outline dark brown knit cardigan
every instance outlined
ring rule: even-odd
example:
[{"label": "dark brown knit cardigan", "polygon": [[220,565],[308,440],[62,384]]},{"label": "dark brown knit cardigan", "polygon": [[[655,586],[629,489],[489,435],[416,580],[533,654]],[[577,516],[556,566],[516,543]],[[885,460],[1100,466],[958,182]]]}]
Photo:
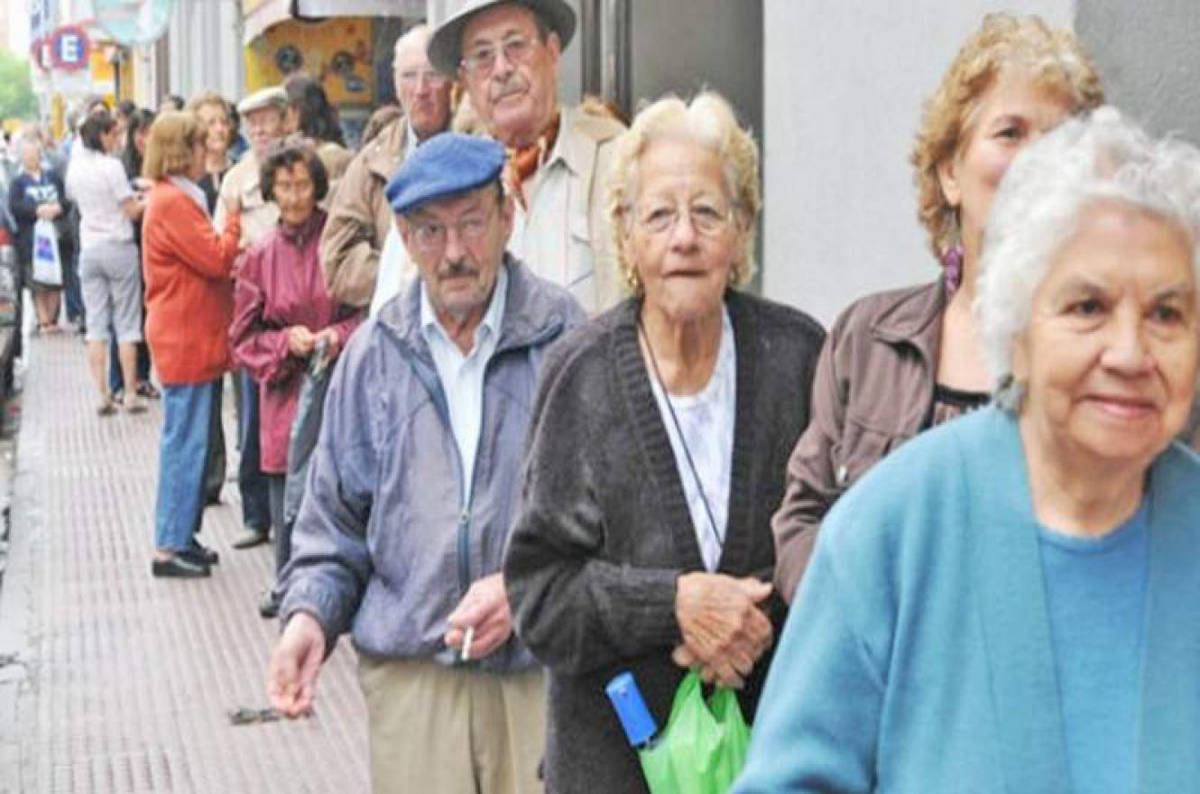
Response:
[{"label": "dark brown knit cardigan", "polygon": [[[505,561],[506,582],[519,636],[548,669],[548,733],[545,764],[547,790],[556,794],[646,791],[639,765],[604,694],[605,684],[622,669],[632,671],[660,727],[665,726],[675,691],[685,671],[673,665],[669,654],[681,638],[675,615],[676,579],[683,573],[704,568],[673,452],[637,341],[637,300],[629,300],[572,333],[549,350],[540,383],[519,511]],[[795,310],[734,291],[725,296],[735,335],[737,375],[735,429],[727,534],[718,572],[771,580],[774,556],[770,519],[783,496],[787,458],[808,421],[810,386],[824,334],[817,322]],[[741,696],[743,712],[751,719],[770,655],[762,657]],[[778,635],[784,614],[782,602],[775,598],[770,611]]]}]

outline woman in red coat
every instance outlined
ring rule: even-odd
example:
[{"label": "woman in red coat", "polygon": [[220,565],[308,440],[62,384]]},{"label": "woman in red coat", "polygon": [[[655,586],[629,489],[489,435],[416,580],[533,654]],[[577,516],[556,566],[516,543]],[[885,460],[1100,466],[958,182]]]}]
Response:
[{"label": "woman in red coat", "polygon": [[219,380],[230,364],[227,330],[232,317],[232,270],[240,236],[240,206],[231,201],[223,234],[217,232],[210,219],[203,192],[196,182],[204,174],[205,132],[192,113],[168,112],[158,116],[151,129],[143,169],[144,176],[153,181],[143,222],[143,261],[146,286],[146,337],[164,388],[164,424],[162,433],[155,533],[156,551],[151,571],[157,577],[207,577],[217,555],[199,545],[194,537],[201,519],[203,478],[212,413],[221,409],[215,397]]},{"label": "woman in red coat", "polygon": [[[271,520],[277,537],[277,574],[290,556],[290,531],[282,518],[290,431],[296,412],[302,377],[309,357],[322,345],[331,359],[344,345],[361,318],[352,308],[335,302],[328,293],[318,254],[318,245],[327,215],[317,205],[328,192],[328,175],[314,147],[304,142],[289,141],[270,151],[261,168],[260,183],[265,201],[275,201],[281,212],[276,230],[250,248],[240,269],[235,290],[235,314],[230,333],[235,359],[259,383],[261,467],[269,482]],[[269,618],[277,613],[278,601],[272,590],[260,602],[260,613]]]}]

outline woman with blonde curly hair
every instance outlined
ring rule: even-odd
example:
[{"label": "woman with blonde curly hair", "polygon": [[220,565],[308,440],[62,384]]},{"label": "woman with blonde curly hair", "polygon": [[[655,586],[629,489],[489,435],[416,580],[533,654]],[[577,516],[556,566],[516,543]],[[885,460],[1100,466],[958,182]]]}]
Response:
[{"label": "woman with blonde curly hair", "polygon": [[511,537],[504,573],[517,633],[549,671],[547,789],[554,791],[646,791],[638,761],[605,701],[605,684],[622,669],[632,671],[659,725],[666,723],[675,691],[690,667],[706,680],[740,688],[743,713],[751,719],[783,609],[769,582],[774,562],[769,512],[782,496],[786,458],[807,421],[809,387],[823,337],[819,324],[799,312],[740,292],[753,274],[752,244],[760,206],[757,147],[722,97],[704,92],[689,103],[667,97],[643,109],[617,144],[608,211],[621,270],[634,296],[561,341],[544,366],[528,456],[522,504]]},{"label": "woman with blonde curly hair", "polygon": [[925,433],[885,459],[830,511],[776,651],[746,764],[734,794],[912,792],[926,794],[1063,792],[1165,794],[1196,790],[1200,774],[1200,625],[1194,615],[1200,592],[1200,459],[1177,440],[1196,398],[1200,358],[1200,150],[1179,141],[1153,138],[1108,106],[1062,124],[1016,159],[998,192],[988,220],[974,311],[995,404]]},{"label": "woman with blonde curly hair", "polygon": [[1050,28],[1040,18],[992,14],[964,44],[925,110],[912,157],[919,198],[919,215],[943,272],[933,283],[868,296],[848,307],[831,329],[814,382],[811,423],[799,441],[788,464],[787,493],[773,520],[777,561],[775,583],[781,595],[790,602],[810,558],[821,519],[846,490],[884,456],[918,433],[988,403],[990,385],[971,307],[975,300],[982,234],[994,194],[1010,162],[1025,146],[1073,115],[1100,105],[1104,101],[1099,75],[1072,32]]}]

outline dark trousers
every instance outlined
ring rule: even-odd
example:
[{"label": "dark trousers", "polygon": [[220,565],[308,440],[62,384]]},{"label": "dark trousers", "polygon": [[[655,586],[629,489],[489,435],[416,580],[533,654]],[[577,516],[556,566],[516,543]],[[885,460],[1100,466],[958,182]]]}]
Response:
[{"label": "dark trousers", "polygon": [[204,505],[218,503],[225,480],[227,462],[222,417],[224,376],[216,380],[213,409],[210,415],[208,453],[205,460],[204,487]]},{"label": "dark trousers", "polygon": [[70,258],[68,266],[64,268],[64,294],[67,318],[69,322],[84,321],[85,317],[84,306],[82,298],[79,274],[78,252],[77,247]]},{"label": "dark trousers", "polygon": [[[114,332],[110,338],[109,355],[109,367],[108,378],[111,394],[124,390],[124,382],[119,360],[118,345]],[[137,356],[136,375],[140,383],[150,382],[151,361],[148,347],[145,342],[137,342]]]},{"label": "dark trousers", "polygon": [[246,527],[263,532],[268,532],[271,525],[270,499],[268,482],[260,467],[260,452],[259,401],[258,386],[244,369],[240,374],[241,380],[241,419],[240,423],[241,455],[238,476],[238,483],[243,505],[243,523]]},{"label": "dark trousers", "polygon": [[268,474],[269,494],[269,503],[271,515],[271,521],[276,537],[276,581],[290,558],[291,550],[291,526],[284,521],[284,507],[286,484],[286,475],[278,474]]}]

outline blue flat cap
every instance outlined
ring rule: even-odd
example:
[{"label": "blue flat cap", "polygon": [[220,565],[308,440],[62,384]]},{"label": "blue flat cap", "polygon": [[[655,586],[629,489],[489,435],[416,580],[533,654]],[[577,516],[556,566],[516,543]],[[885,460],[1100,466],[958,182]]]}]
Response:
[{"label": "blue flat cap", "polygon": [[403,214],[429,201],[450,197],[485,185],[497,179],[505,164],[505,151],[501,144],[493,140],[450,132],[446,132],[429,139],[416,148],[413,154],[402,163],[386,185],[385,195],[394,212]]}]

